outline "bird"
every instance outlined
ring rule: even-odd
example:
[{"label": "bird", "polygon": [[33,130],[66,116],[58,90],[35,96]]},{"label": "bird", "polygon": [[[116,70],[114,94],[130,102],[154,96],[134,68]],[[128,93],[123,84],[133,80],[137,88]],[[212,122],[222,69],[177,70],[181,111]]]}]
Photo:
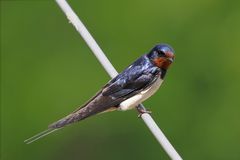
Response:
[{"label": "bird", "polygon": [[[158,90],[162,83],[166,74],[168,69],[173,62],[175,58],[175,54],[173,49],[170,45],[166,44],[157,44],[148,53],[143,55],[135,61],[100,89],[93,97],[80,107],[68,115],[61,119],[49,125],[47,130],[44,131],[24,141],[24,142],[28,144],[33,142],[57,130],[76,122],[80,121],[96,114],[108,112],[116,110],[120,111],[124,111],[132,109],[137,107],[141,103],[150,97]],[[141,109],[140,114],[150,111]]]}]

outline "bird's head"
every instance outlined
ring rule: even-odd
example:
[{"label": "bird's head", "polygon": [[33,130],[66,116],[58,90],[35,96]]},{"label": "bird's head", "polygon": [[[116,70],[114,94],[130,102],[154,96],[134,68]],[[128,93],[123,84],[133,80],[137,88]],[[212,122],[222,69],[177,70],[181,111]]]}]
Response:
[{"label": "bird's head", "polygon": [[168,68],[174,60],[174,51],[171,46],[170,46],[166,44],[159,44],[157,45],[151,50],[149,54],[147,54],[148,58],[150,59],[153,64],[160,68],[167,70]]}]

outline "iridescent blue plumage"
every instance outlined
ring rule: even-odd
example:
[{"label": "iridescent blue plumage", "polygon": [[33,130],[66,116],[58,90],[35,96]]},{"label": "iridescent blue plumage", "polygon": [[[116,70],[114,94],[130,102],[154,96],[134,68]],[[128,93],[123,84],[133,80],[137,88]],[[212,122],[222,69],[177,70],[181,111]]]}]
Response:
[{"label": "iridescent blue plumage", "polygon": [[[30,138],[28,142],[31,142],[37,139],[46,135],[51,132],[70,124],[84,119],[88,117],[96,114],[101,112],[105,112],[113,108],[117,109],[122,102],[125,102],[146,89],[154,85],[155,82],[163,79],[166,73],[168,68],[174,59],[174,53],[173,49],[169,46],[165,44],[161,44],[155,46],[149,53],[144,55],[139,58],[124,70],[118,75],[107,83],[98,93],[82,106],[67,116],[54,123],[49,126],[49,130],[31,138]],[[150,91],[150,95],[152,95],[154,91]],[[157,86],[159,87],[161,83]]]},{"label": "iridescent blue plumage", "polygon": [[151,62],[147,56],[148,55],[143,55],[143,56],[136,60],[133,64],[128,67],[122,72],[108,83],[105,89],[103,89],[103,95],[106,96],[111,96],[115,98],[125,96],[133,92],[138,92],[142,90],[152,84],[156,79],[156,75],[164,73],[163,76],[166,72],[157,67]]}]

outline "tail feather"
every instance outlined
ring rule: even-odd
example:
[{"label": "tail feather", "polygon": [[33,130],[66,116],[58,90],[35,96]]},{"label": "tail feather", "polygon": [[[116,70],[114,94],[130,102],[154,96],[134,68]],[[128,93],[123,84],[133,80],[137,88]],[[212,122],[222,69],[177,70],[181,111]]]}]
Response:
[{"label": "tail feather", "polygon": [[111,107],[114,106],[115,106],[120,103],[121,99],[120,99],[117,101],[112,101],[114,100],[110,97],[106,97],[102,96],[101,92],[99,92],[85,104],[81,107],[80,107],[76,110],[67,116],[49,125],[47,130],[44,131],[24,141],[25,143],[29,144],[57,130],[75,122],[79,121],[96,114],[113,110],[116,110],[116,107]]},{"label": "tail feather", "polygon": [[55,128],[55,129],[64,127],[64,126],[77,122],[86,118],[99,112],[96,111],[96,112],[91,109],[91,107],[84,107],[77,111],[72,113],[65,117],[61,119],[56,122],[53,123],[48,126],[50,128]]},{"label": "tail feather", "polygon": [[103,111],[106,108],[102,108],[100,104],[101,104],[100,99],[103,98],[100,90],[98,93],[82,106],[78,108],[73,112],[65,117],[53,123],[48,126],[50,128],[61,128],[65,126],[73,123],[84,119],[88,117]]},{"label": "tail feather", "polygon": [[29,138],[24,141],[24,143],[29,144],[37,140],[46,136],[51,133],[55,132],[57,130],[61,128],[50,128],[46,130],[37,134],[32,137]]},{"label": "tail feather", "polygon": [[53,123],[48,126],[50,128],[54,129],[61,128],[65,126],[75,122],[81,120],[80,118],[81,118],[80,116],[74,113],[75,114],[71,114]]},{"label": "tail feather", "polygon": [[70,124],[81,120],[86,118],[95,113],[89,113],[89,112],[88,108],[83,108],[77,112],[75,112],[49,125],[47,130],[44,131],[37,134],[30,138],[25,140],[24,142],[27,144],[29,144],[37,140],[46,136],[51,133],[55,132],[55,131],[60,129],[64,127],[65,126]]}]

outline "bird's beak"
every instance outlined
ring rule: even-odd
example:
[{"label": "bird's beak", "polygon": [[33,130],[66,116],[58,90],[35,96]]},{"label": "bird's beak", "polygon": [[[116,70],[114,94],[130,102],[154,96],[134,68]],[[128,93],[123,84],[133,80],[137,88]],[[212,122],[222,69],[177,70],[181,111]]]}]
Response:
[{"label": "bird's beak", "polygon": [[167,52],[166,55],[167,59],[171,64],[174,60],[174,54],[171,52]]},{"label": "bird's beak", "polygon": [[172,58],[167,58],[167,60],[171,63],[173,63],[173,58],[171,57]]}]

